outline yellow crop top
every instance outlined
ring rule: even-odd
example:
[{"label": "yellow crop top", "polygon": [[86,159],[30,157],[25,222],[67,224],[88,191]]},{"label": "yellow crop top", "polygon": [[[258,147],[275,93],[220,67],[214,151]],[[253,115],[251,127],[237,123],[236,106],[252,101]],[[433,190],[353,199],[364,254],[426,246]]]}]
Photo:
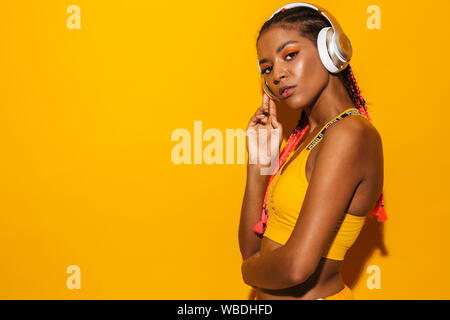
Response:
[{"label": "yellow crop top", "polygon": [[[308,186],[305,170],[308,156],[313,147],[319,142],[328,126],[337,121],[349,115],[359,115],[364,116],[357,108],[349,108],[327,123],[313,139],[311,143],[298,154],[298,155],[281,174],[283,168],[295,152],[294,150],[279,169],[272,181],[269,187],[267,198],[267,212],[268,216],[267,225],[264,236],[283,245],[285,244],[290,236],[298,218]],[[340,220],[331,238],[327,247],[322,256],[323,257],[335,260],[343,260],[346,253],[356,240],[364,223],[365,216],[361,217],[345,213]]]}]

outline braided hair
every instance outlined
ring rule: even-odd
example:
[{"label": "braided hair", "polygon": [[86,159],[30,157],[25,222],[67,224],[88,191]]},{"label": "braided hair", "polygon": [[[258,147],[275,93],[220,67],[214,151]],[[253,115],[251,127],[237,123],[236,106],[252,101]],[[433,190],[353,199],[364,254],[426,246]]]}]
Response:
[{"label": "braided hair", "polygon": [[[314,9],[306,7],[294,7],[289,9],[283,9],[263,24],[259,33],[257,40],[258,42],[262,34],[271,27],[276,24],[285,29],[295,29],[299,30],[301,36],[308,38],[317,46],[317,38],[321,29],[327,27],[331,27],[330,22],[323,16]],[[368,120],[372,122],[367,109],[365,100],[361,94],[350,65],[348,63],[347,67],[338,74],[339,78],[345,87],[352,101],[356,107]],[[280,168],[305,134],[310,126],[305,112],[303,111],[297,125],[288,139],[286,144],[281,152],[279,162],[278,168]],[[268,218],[266,208],[266,202],[270,184],[274,177],[276,172],[274,172],[269,180],[264,199],[261,217],[260,221],[254,226],[253,230],[258,234],[262,235],[265,230]],[[387,216],[384,207],[384,200],[382,191],[375,205],[365,219],[376,216],[379,221],[387,220]]]}]

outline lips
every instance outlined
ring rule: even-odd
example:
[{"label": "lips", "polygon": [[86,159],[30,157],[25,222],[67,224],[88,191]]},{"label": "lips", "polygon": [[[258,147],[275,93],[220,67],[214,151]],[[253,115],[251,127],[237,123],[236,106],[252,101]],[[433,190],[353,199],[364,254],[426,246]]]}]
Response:
[{"label": "lips", "polygon": [[288,97],[294,92],[294,88],[297,86],[295,85],[291,86],[284,86],[280,88],[279,92],[282,97],[283,95],[283,98],[287,98]]}]

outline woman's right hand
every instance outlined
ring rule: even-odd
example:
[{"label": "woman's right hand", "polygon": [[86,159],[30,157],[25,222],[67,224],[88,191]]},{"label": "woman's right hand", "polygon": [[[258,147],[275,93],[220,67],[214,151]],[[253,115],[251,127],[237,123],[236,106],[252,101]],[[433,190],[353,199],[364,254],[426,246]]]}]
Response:
[{"label": "woman's right hand", "polygon": [[[261,107],[257,109],[255,113],[249,122],[246,133],[246,145],[249,156],[249,163],[261,165],[267,165],[271,163],[275,160],[278,161],[279,150],[283,138],[282,125],[277,121],[276,104],[266,93],[263,93],[263,102]],[[260,159],[259,150],[261,150],[267,155],[268,159]],[[272,139],[276,139],[273,146],[272,145],[273,150],[270,149]],[[261,138],[259,137],[266,134],[266,139]]]}]

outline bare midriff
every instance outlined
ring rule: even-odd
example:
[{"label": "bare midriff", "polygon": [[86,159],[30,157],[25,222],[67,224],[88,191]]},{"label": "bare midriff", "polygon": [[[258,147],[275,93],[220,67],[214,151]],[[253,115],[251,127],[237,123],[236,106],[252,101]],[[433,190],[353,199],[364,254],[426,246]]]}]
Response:
[{"label": "bare midriff", "polygon": [[[342,290],[345,287],[340,274],[340,268],[342,264],[342,261],[333,260],[322,257],[314,273],[304,282],[295,286],[283,289],[272,289],[256,288],[256,300],[299,300],[325,298],[334,294]],[[282,246],[282,245],[264,236],[261,243],[260,255],[262,256]]]}]

